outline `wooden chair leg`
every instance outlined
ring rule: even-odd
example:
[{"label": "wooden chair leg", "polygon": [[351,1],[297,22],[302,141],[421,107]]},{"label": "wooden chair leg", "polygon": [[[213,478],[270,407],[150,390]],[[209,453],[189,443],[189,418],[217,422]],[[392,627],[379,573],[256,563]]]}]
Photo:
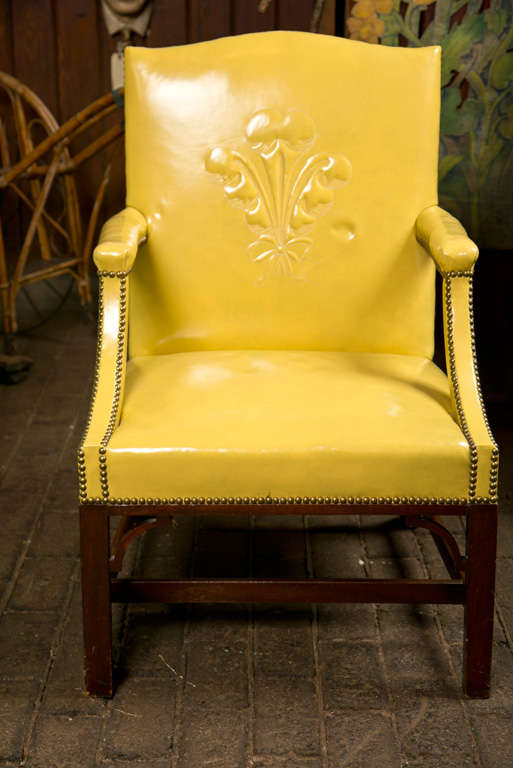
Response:
[{"label": "wooden chair leg", "polygon": [[466,696],[474,698],[489,698],[490,688],[494,615],[494,601],[497,525],[497,506],[475,506],[469,507],[467,518],[467,556],[465,585],[466,589],[465,604],[465,624],[463,678],[463,689]]},{"label": "wooden chair leg", "polygon": [[104,509],[81,507],[80,514],[82,582],[84,657],[85,689],[91,696],[112,697],[112,628],[110,590],[109,551],[109,518]]}]

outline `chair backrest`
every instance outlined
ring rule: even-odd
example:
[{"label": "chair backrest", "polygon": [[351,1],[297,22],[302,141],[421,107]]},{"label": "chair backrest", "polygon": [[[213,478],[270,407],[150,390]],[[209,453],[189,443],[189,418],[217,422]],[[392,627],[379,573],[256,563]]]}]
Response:
[{"label": "chair backrest", "polygon": [[413,236],[415,219],[425,207],[436,204],[440,83],[440,48],[413,49],[379,46],[313,34],[279,31],[259,33],[164,49],[127,48],[125,69],[127,204],[140,210],[148,219],[148,239],[138,255],[131,279],[130,320],[130,352],[131,356],[195,350],[247,348],[290,349],[329,349],[433,355],[434,267]]}]

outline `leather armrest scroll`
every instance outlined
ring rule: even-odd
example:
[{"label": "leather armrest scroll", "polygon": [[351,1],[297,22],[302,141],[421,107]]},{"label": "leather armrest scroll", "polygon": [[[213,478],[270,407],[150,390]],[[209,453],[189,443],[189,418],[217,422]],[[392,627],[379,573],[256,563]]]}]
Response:
[{"label": "leather armrest scroll", "polygon": [[416,235],[418,240],[432,256],[440,272],[444,273],[453,272],[466,272],[471,271],[478,256],[478,247],[468,236],[465,230],[458,220],[450,214],[437,206],[430,206],[422,211],[416,222]]},{"label": "leather armrest scroll", "polygon": [[99,271],[108,272],[129,272],[133,265],[137,254],[138,246],[145,240],[147,233],[147,223],[145,218],[137,209],[128,207],[108,220],[104,225],[101,230],[98,244],[94,250],[93,257]]}]

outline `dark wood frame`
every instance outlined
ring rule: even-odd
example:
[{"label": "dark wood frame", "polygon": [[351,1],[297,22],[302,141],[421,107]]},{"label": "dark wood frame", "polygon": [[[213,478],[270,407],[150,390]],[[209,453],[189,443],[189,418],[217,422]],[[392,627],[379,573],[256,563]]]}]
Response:
[{"label": "dark wood frame", "polygon": [[[496,504],[445,505],[265,504],[170,505],[162,506],[84,504],[80,508],[85,680],[86,691],[91,695],[111,697],[113,692],[111,602],[216,603],[266,602],[291,603],[409,603],[462,604],[465,610],[463,661],[463,692],[468,697],[487,698],[490,694],[494,606],[495,570],[498,508]],[[159,527],[178,514],[217,515],[221,514],[284,515],[388,515],[402,517],[409,527],[426,526],[433,535],[449,573],[449,579],[348,579],[318,578],[296,579],[140,579],[118,578],[123,554],[130,540],[152,527]],[[466,516],[466,554],[461,556],[453,537],[440,521],[440,514]],[[110,516],[122,516],[112,545],[109,540],[109,520]]]}]

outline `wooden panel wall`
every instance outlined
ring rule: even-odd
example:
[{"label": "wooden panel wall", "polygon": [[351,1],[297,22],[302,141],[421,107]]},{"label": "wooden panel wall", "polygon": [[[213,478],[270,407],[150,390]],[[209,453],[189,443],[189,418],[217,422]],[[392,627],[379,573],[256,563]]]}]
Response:
[{"label": "wooden panel wall", "polygon": [[[16,76],[37,93],[47,103],[60,123],[110,89],[110,55],[117,43],[108,35],[103,21],[99,0],[0,0],[0,69]],[[258,0],[154,0],[150,31],[145,39],[138,38],[134,42],[154,47],[188,43],[227,35],[272,29],[288,29],[309,30],[317,0],[272,0],[263,4]],[[90,206],[106,162],[112,162],[111,180],[102,217],[122,208],[124,196],[123,152],[122,141],[118,140],[116,147],[107,148],[103,154],[81,168],[79,180],[81,203],[85,214]],[[335,31],[335,0],[325,0],[319,31],[330,34]],[[258,9],[261,5],[266,6],[264,13]]]}]

